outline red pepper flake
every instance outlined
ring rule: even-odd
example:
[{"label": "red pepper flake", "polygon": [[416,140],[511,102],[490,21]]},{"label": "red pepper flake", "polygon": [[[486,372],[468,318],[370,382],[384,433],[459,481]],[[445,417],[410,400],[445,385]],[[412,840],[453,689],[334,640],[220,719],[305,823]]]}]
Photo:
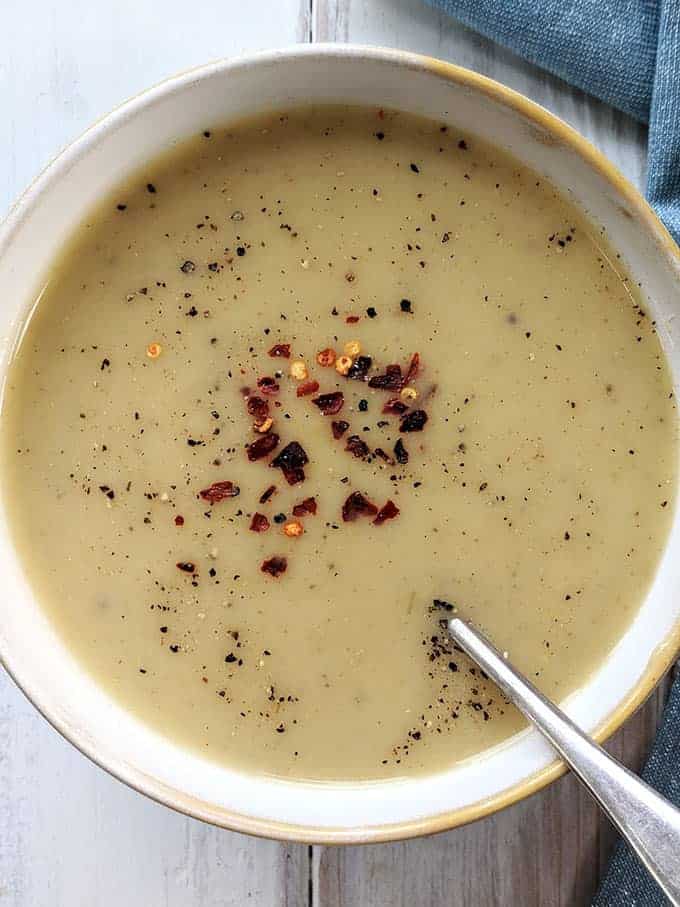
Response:
[{"label": "red pepper flake", "polygon": [[398,364],[391,364],[386,367],[385,374],[372,377],[368,382],[369,387],[392,391],[400,391],[403,386],[403,380],[401,368]]},{"label": "red pepper flake", "polygon": [[247,404],[247,410],[248,414],[254,417],[259,421],[264,421],[269,415],[269,403],[261,397],[256,396],[248,397]]},{"label": "red pepper flake", "polygon": [[340,439],[349,428],[349,423],[344,420],[334,420],[332,423],[332,430],[333,436],[336,440]]},{"label": "red pepper flake", "polygon": [[177,562],[176,567],[182,571],[193,575],[196,571],[196,567],[194,563],[190,562]]},{"label": "red pepper flake", "polygon": [[259,533],[267,531],[270,527],[269,519],[263,514],[257,512],[253,514],[249,529],[252,531]]},{"label": "red pepper flake", "polygon": [[240,488],[230,481],[218,481],[199,492],[201,498],[207,501],[211,504],[218,503],[227,499],[240,495]]},{"label": "red pepper flake", "polygon": [[383,408],[382,412],[385,414],[403,415],[408,409],[408,405],[398,398],[392,398],[387,401]]},{"label": "red pepper flake", "polygon": [[350,315],[345,318],[346,323],[350,324],[354,324],[358,322],[360,320],[360,316],[356,315]]},{"label": "red pepper flake", "polygon": [[412,356],[404,381],[404,385],[407,385],[417,377],[420,365],[420,357],[418,351],[412,355]]},{"label": "red pepper flake", "polygon": [[293,515],[296,517],[301,517],[308,514],[315,515],[317,511],[317,504],[314,497],[308,497],[299,504],[294,505],[293,510]]},{"label": "red pepper flake", "polygon": [[345,450],[353,454],[355,457],[363,459],[369,454],[369,446],[357,435],[352,435],[347,440]]},{"label": "red pepper flake", "polygon": [[318,397],[314,398],[311,402],[319,408],[323,415],[333,415],[339,412],[342,408],[344,404],[344,396],[341,391],[331,392],[332,393],[323,394]]},{"label": "red pepper flake", "polygon": [[278,394],[280,387],[277,381],[273,377],[267,376],[263,376],[257,380],[257,385],[260,389],[262,393],[268,396],[272,396]]},{"label": "red pepper flake", "polygon": [[298,386],[296,393],[297,397],[303,397],[315,393],[319,390],[319,384],[317,380],[313,380],[304,383]]},{"label": "red pepper flake", "polygon": [[184,522],[184,517],[180,515],[176,515],[174,519],[174,524],[179,527],[183,526],[185,521]]},{"label": "red pepper flake", "polygon": [[392,501],[388,500],[378,512],[376,518],[372,521],[376,525],[381,525],[386,521],[394,518],[398,516],[400,511]]},{"label": "red pepper flake", "polygon": [[423,410],[415,410],[402,417],[400,424],[400,432],[410,432],[421,431],[424,427],[428,419],[427,413]]},{"label": "red pepper flake", "polygon": [[378,508],[363,495],[359,492],[352,492],[342,506],[342,518],[344,522],[348,522],[356,520],[360,516],[375,516],[378,512]]},{"label": "red pepper flake", "polygon": [[409,460],[409,454],[403,443],[402,439],[400,437],[394,445],[394,451],[395,457],[398,463],[403,464],[407,464]]},{"label": "red pepper flake", "polygon": [[336,360],[336,353],[334,349],[330,348],[326,348],[317,353],[316,359],[318,364],[322,367],[326,368],[332,366]]},{"label": "red pepper flake", "polygon": [[253,429],[257,432],[262,434],[266,433],[270,431],[273,425],[273,421],[272,417],[267,417],[262,420],[256,420],[253,425]]},{"label": "red pepper flake", "polygon": [[287,568],[287,559],[284,557],[278,556],[274,556],[262,562],[261,571],[268,574],[273,577],[276,578],[285,572]]},{"label": "red pepper flake", "polygon": [[273,432],[264,434],[246,447],[248,460],[252,462],[256,461],[265,457],[275,449],[279,443],[279,436]]},{"label": "red pepper flake", "polygon": [[291,344],[276,344],[268,351],[268,355],[273,358],[281,357],[286,359],[290,358],[290,354]]},{"label": "red pepper flake", "polygon": [[259,503],[263,504],[267,503],[272,496],[276,491],[276,485],[270,485],[262,494],[259,499]]},{"label": "red pepper flake", "polygon": [[272,461],[269,466],[281,469],[286,480],[291,486],[305,480],[305,474],[303,468],[309,461],[306,453],[302,447],[298,442],[294,441],[287,444]]},{"label": "red pepper flake", "polygon": [[366,376],[372,365],[372,359],[368,356],[363,356],[359,355],[354,361],[347,372],[347,379],[365,380]]},{"label": "red pepper flake", "polygon": [[392,458],[381,448],[376,448],[374,451],[374,455],[389,464],[393,464],[394,462]]}]

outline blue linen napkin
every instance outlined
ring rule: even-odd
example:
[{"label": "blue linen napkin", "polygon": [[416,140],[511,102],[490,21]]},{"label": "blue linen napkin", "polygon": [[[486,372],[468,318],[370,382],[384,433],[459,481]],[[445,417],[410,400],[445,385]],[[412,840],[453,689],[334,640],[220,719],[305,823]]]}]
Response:
[{"label": "blue linen napkin", "polygon": [[[680,244],[680,0],[480,0],[428,0],[466,25],[505,46],[534,63],[649,125],[647,197],[675,239]],[[594,907],[664,907],[666,898],[626,845],[619,843],[594,902]],[[644,779],[680,807],[680,674],[673,684],[659,732],[643,772]]]}]

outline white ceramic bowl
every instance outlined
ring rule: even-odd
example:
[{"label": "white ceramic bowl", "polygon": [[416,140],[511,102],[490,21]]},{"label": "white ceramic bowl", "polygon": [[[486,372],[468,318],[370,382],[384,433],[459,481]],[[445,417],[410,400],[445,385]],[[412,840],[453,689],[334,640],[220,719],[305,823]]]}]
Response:
[{"label": "white ceramic bowl", "polygon": [[[673,369],[676,391],[680,374],[678,310],[680,267],[677,247],[642,197],[596,150],[563,123],[523,97],[483,77],[445,63],[396,51],[318,44],[212,64],[174,78],[133,99],[95,125],[56,159],[29,189],[11,213],[0,235],[0,336],[0,375],[3,381],[12,352],[45,273],[64,239],[97,200],[133,169],[186,136],[255,112],[310,102],[351,102],[398,108],[448,122],[507,150],[557,185],[603,227],[643,287]],[[86,675],[44,617],[13,549],[5,511],[0,504],[0,570],[6,590],[0,602],[0,650],[4,664],[24,692],[60,732],[104,768],[137,789],[174,808],[219,825],[268,836],[309,841],[354,842],[387,840],[445,829],[483,815],[523,797],[559,775],[562,767],[534,732],[524,732],[494,751],[440,774],[399,782],[326,784],[282,781],[221,768],[175,745],[125,712]],[[677,651],[680,610],[680,524],[676,516],[669,544],[652,588],[632,626],[604,664],[567,703],[568,711],[582,727],[601,738],[612,732],[648,694]]]}]

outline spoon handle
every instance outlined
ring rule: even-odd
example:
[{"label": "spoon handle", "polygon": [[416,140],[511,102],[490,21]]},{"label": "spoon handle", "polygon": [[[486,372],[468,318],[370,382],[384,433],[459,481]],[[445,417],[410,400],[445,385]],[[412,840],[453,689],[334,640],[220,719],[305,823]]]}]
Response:
[{"label": "spoon handle", "polygon": [[680,906],[680,811],[640,779],[615,760],[587,736],[559,709],[545,697],[501,655],[483,635],[459,618],[452,618],[448,625],[450,635],[554,746],[625,838],[675,907]]}]

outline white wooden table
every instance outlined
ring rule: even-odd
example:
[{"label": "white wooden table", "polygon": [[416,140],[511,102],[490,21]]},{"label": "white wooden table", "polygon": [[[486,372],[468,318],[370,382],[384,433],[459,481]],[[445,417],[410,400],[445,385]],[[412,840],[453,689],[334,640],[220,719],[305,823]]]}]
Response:
[{"label": "white wooden table", "polygon": [[[0,907],[219,907],[253,905],[300,907],[390,907],[455,905],[459,907],[587,905],[612,845],[612,833],[571,778],[566,778],[531,800],[469,827],[433,838],[400,844],[336,849],[277,844],[219,830],[176,814],[137,795],[95,767],[55,733],[2,674],[0,678]],[[128,96],[178,70],[234,53],[297,42],[348,41],[393,46],[440,56],[489,75],[525,93],[571,123],[599,147],[639,186],[645,170],[645,130],[634,122],[514,57],[414,0],[6,0],[0,25],[0,213],[54,154],[95,119]],[[612,741],[611,750],[635,768],[642,761],[658,717],[665,686]]]}]

